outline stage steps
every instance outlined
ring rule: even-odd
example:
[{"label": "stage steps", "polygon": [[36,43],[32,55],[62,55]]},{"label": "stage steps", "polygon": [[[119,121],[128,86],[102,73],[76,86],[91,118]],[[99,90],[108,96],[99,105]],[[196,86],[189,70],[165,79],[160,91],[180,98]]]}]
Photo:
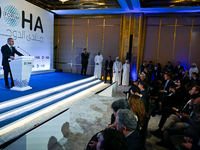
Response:
[{"label": "stage steps", "polygon": [[4,129],[9,126],[12,125],[19,120],[23,120],[23,118],[26,118],[31,115],[51,107],[55,105],[57,108],[59,105],[59,103],[67,101],[67,99],[76,95],[83,94],[85,90],[91,89],[95,86],[98,86],[99,84],[103,84],[103,82],[93,77],[92,77],[80,80],[70,83],[59,86],[39,92],[25,96],[15,99],[4,102],[0,104],[0,135],[3,128]]}]

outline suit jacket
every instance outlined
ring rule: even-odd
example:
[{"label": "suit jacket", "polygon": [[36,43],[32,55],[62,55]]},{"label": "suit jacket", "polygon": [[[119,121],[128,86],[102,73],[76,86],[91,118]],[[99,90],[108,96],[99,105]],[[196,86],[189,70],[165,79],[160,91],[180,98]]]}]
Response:
[{"label": "suit jacket", "polygon": [[142,139],[140,135],[137,130],[134,130],[133,134],[132,132],[127,138],[126,136],[127,144],[127,148],[128,146],[127,150],[144,150],[144,145],[143,147]]},{"label": "suit jacket", "polygon": [[144,103],[146,111],[147,113],[149,106],[149,98],[148,94],[146,90],[142,90],[144,91],[141,91],[142,97],[142,99]]},{"label": "suit jacket", "polygon": [[168,71],[173,72],[174,70],[173,71],[173,66],[172,65],[168,66],[170,65],[166,65],[164,69],[166,71]]},{"label": "suit jacket", "polygon": [[169,94],[169,88],[174,88],[175,86],[174,82],[170,79],[166,87],[165,86],[165,91],[167,91],[166,95],[167,94]]},{"label": "suit jacket", "polygon": [[142,64],[140,67],[140,72],[143,72],[145,70],[143,69],[147,67]]},{"label": "suit jacket", "polygon": [[176,65],[174,73],[181,74],[182,76],[182,71],[181,73],[178,71],[183,70],[184,70],[184,67],[182,66],[181,65],[178,69],[178,65],[177,67]]},{"label": "suit jacket", "polygon": [[12,53],[8,45],[7,44],[1,47],[2,57],[2,64],[4,68],[4,69],[8,69],[9,67],[9,63],[8,58],[10,58],[10,56],[15,56],[15,54],[19,55],[20,56],[24,56],[22,54],[15,49],[15,47],[12,47]]},{"label": "suit jacket", "polygon": [[86,53],[82,53],[81,56],[82,58],[81,63],[84,64],[88,64],[89,55],[91,55],[89,53],[85,54]]},{"label": "suit jacket", "polygon": [[111,73],[113,69],[112,70],[113,66],[113,62],[114,61],[110,60],[110,64],[109,64],[108,64],[108,60],[106,60],[105,65],[105,70],[107,70],[108,65],[109,65]]}]

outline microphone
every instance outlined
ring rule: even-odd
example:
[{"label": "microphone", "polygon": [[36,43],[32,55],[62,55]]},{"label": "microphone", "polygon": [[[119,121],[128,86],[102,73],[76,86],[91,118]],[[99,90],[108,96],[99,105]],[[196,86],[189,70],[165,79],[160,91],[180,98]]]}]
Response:
[{"label": "microphone", "polygon": [[31,55],[30,54],[18,46],[16,47],[20,49],[29,55],[30,57]]}]

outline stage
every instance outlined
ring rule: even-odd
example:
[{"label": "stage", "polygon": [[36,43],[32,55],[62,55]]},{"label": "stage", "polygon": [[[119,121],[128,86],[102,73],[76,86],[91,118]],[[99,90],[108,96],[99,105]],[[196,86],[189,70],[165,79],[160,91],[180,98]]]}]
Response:
[{"label": "stage", "polygon": [[[44,121],[44,118],[45,114],[47,118],[54,114],[54,115],[67,108],[62,108],[65,104],[78,98],[82,96],[88,92],[95,89],[99,90],[101,86],[105,87],[102,81],[91,76],[81,76],[80,74],[64,73],[58,73],[54,73],[50,73],[34,75],[31,76],[29,86],[33,87],[31,90],[23,91],[14,91],[5,89],[4,84],[4,79],[0,79],[0,91],[1,95],[0,104],[0,145],[10,140],[8,139],[4,139],[5,135],[10,138],[15,138],[11,135],[19,135],[26,131],[30,129],[30,125],[29,127],[25,126],[30,124],[31,121],[32,126],[36,125],[32,123],[36,120],[39,123]],[[23,130],[18,131],[23,128]]]}]

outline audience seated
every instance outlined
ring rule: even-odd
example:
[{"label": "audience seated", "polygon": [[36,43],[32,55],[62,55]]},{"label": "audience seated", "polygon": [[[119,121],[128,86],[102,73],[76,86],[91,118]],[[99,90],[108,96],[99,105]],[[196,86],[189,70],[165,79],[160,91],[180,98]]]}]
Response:
[{"label": "audience seated", "polygon": [[169,72],[173,72],[174,70],[172,65],[170,61],[168,61],[166,66],[164,68],[165,73],[166,71]]},{"label": "audience seated", "polygon": [[[198,144],[200,135],[199,132],[200,134],[200,97],[196,99],[195,98],[194,105],[194,112],[196,117],[197,118],[193,119],[188,115],[182,114],[180,114],[186,118],[189,124],[188,128],[186,130],[182,128],[169,128],[166,132],[166,134],[164,138],[165,139],[160,142],[155,143],[160,146],[164,146],[167,147],[173,145],[173,147],[172,148],[176,146],[176,147],[181,148],[183,144],[183,146],[188,148],[191,149],[193,145],[193,149],[195,148],[199,148]],[[189,137],[191,139],[185,138],[186,142],[184,145],[184,137]],[[192,138],[194,145],[190,143]]]},{"label": "audience seated", "polygon": [[116,124],[117,130],[121,131],[124,135],[127,141],[127,150],[144,150],[144,146],[142,142],[142,139],[139,133],[136,129],[137,125],[137,121],[135,116],[131,110],[127,109],[120,109],[117,111]]},{"label": "audience seated", "polygon": [[[156,113],[156,114],[161,115],[162,115],[162,116],[159,123],[159,129],[158,129],[155,131],[150,131],[150,133],[157,137],[159,137],[159,138],[163,136],[164,132],[166,127],[163,127],[167,124],[168,127],[169,126],[174,125],[174,119],[180,120],[180,118],[176,119],[178,118],[175,116],[177,112],[180,113],[180,112],[183,113],[191,115],[191,114],[193,107],[193,103],[195,98],[199,97],[200,89],[198,86],[194,86],[190,92],[191,97],[190,98],[188,102],[182,107],[177,108],[173,107],[166,107],[157,112]],[[170,120],[169,118],[167,123],[165,121],[166,121],[166,120],[170,115],[172,116]],[[171,122],[171,123],[168,122],[172,121]],[[172,115],[173,114],[175,115]]]},{"label": "audience seated", "polygon": [[190,71],[186,70],[183,75],[182,80],[184,80],[185,84],[187,85],[189,81],[189,72]]},{"label": "audience seated", "polygon": [[[111,124],[107,127],[109,128],[95,134],[87,145],[87,150],[128,150],[143,150],[146,139],[144,135],[147,128],[149,117],[147,113],[150,107],[149,96],[153,97],[157,105],[157,110],[151,115],[153,116],[157,114],[162,115],[157,130],[153,131],[150,131],[151,134],[161,139],[161,142],[155,142],[159,146],[163,146],[172,148],[177,147],[181,149],[184,147],[191,150],[200,149],[200,90],[198,76],[198,70],[197,66],[194,62],[190,71],[186,70],[183,75],[184,68],[178,60],[175,70],[169,61],[162,72],[160,63],[157,63],[155,70],[151,60],[148,65],[145,60],[140,67],[141,73],[138,74],[138,78],[127,92],[123,92],[127,95],[127,100],[120,99],[112,103],[111,107],[113,111],[111,118]],[[152,76],[154,73],[154,82]],[[188,78],[190,74],[192,78]],[[142,129],[146,130],[142,133]]]},{"label": "audience seated", "polygon": [[180,79],[178,80],[182,79],[182,72],[184,71],[184,67],[182,66],[180,61],[178,61],[177,64],[177,66],[176,66],[174,71],[176,78]]},{"label": "audience seated", "polygon": [[111,105],[112,111],[113,109],[113,114],[111,116],[111,123],[110,127],[113,127],[115,120],[117,111],[119,110],[117,109],[129,109],[129,105],[127,101],[123,99],[121,99],[114,101]]},{"label": "audience seated", "polygon": [[144,68],[143,74],[144,73],[146,77],[146,80],[149,84],[151,80],[151,76],[150,76],[148,68]]},{"label": "audience seated", "polygon": [[143,69],[147,67],[147,62],[145,61],[143,61],[143,63],[140,67],[140,72],[143,72],[145,70]]},{"label": "audience seated", "polygon": [[146,77],[145,73],[141,73],[139,76],[138,83],[140,81],[144,81],[148,83],[149,85],[149,81],[146,79]]},{"label": "audience seated", "polygon": [[127,150],[127,144],[126,140],[124,136],[120,131],[113,129],[106,129],[102,131],[101,130],[98,140],[98,144],[96,146],[96,150]]},{"label": "audience seated", "polygon": [[167,106],[172,107],[177,107],[181,105],[179,104],[185,103],[186,99],[187,101],[187,97],[186,90],[184,80],[178,80],[177,86],[174,88],[169,88],[169,92],[172,92],[166,97],[165,98],[162,104],[162,108]]},{"label": "audience seated", "polygon": [[150,78],[151,80],[154,70],[154,66],[152,61],[149,61],[149,65],[148,63],[147,66],[146,66],[149,71]]},{"label": "audience seated", "polygon": [[192,63],[191,68],[189,70],[189,76],[191,79],[193,72],[194,74],[194,72],[198,74],[198,69],[196,63]]},{"label": "audience seated", "polygon": [[156,107],[157,105],[156,109],[159,109],[157,108],[161,109],[163,103],[165,98],[170,94],[170,93],[169,89],[172,88],[176,87],[175,86],[174,82],[171,80],[171,73],[166,73],[164,76],[166,82],[163,88],[161,90],[160,88],[156,95],[159,97],[155,97],[159,99],[156,99]]},{"label": "audience seated", "polygon": [[144,81],[140,81],[138,85],[139,88],[141,92],[141,94],[137,93],[135,94],[138,94],[142,99],[143,100],[146,112],[148,112],[149,104],[149,98],[148,93],[146,89],[147,89],[147,83]]},{"label": "audience seated", "polygon": [[[116,114],[119,108],[120,109],[129,109],[129,105],[127,101],[123,99],[121,99],[114,101],[111,105],[112,111],[113,109],[113,114],[111,116],[111,124],[109,124],[108,128],[115,128],[115,122]],[[98,142],[98,134],[102,131],[98,132],[90,139],[90,140],[87,145],[86,150],[94,150],[96,149],[96,145]]]},{"label": "audience seated", "polygon": [[191,90],[191,88],[195,85],[199,85],[198,74],[195,72],[193,72],[191,76],[191,78],[186,86],[187,88],[186,89],[187,91]]},{"label": "audience seated", "polygon": [[140,96],[136,95],[131,95],[128,102],[129,102],[129,105],[132,112],[137,116],[138,120],[139,127],[142,128],[145,123],[145,122],[148,117],[146,113],[144,103]]}]

